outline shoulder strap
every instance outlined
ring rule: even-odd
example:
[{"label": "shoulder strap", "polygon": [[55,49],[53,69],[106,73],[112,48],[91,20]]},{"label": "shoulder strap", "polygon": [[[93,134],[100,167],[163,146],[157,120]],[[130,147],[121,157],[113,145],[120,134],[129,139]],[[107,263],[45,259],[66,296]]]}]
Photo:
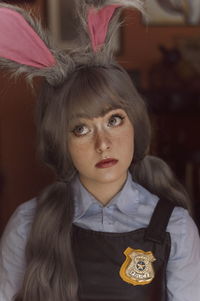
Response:
[{"label": "shoulder strap", "polygon": [[159,200],[155,208],[153,213],[148,227],[145,233],[145,240],[150,240],[157,243],[162,243],[165,237],[166,230],[170,217],[175,206],[172,202],[166,199],[159,199]]}]

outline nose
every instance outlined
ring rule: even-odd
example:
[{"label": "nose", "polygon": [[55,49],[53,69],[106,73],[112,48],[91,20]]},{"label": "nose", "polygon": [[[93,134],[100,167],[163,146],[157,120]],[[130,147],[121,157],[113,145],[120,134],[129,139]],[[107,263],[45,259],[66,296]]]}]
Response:
[{"label": "nose", "polygon": [[111,140],[109,136],[105,131],[103,131],[99,132],[101,131],[97,132],[95,136],[96,136],[95,143],[95,148],[97,152],[101,154],[102,153],[110,149],[111,147]]}]

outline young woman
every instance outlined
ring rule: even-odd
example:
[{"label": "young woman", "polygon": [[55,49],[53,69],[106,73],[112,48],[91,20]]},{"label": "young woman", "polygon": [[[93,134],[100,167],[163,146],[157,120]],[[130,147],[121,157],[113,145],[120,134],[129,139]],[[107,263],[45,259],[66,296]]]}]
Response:
[{"label": "young woman", "polygon": [[73,54],[70,72],[56,84],[52,84],[52,77],[45,78],[38,101],[37,121],[39,137],[39,149],[44,162],[54,170],[58,180],[45,190],[40,196],[21,205],[10,219],[1,241],[0,256],[0,301],[32,301],[39,300],[58,301],[90,301],[138,300],[147,301],[191,301],[200,299],[200,242],[197,229],[187,210],[187,195],[167,165],[161,159],[148,155],[151,137],[151,128],[146,108],[125,71],[109,57],[100,58],[100,54],[95,54],[85,61],[85,54],[77,59],[77,54]]}]

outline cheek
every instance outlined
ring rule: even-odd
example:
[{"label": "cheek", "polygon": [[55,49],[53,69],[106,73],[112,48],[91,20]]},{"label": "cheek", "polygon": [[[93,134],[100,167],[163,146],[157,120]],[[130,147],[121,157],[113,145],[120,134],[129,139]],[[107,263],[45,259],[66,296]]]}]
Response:
[{"label": "cheek", "polygon": [[126,159],[132,161],[134,153],[134,132],[132,128],[131,128],[125,133],[124,133],[123,137],[120,143],[120,145],[124,145],[123,149],[122,147],[122,152],[124,152],[124,155]]},{"label": "cheek", "polygon": [[77,168],[81,165],[84,165],[85,161],[86,163],[87,161],[86,157],[88,152],[88,148],[85,144],[79,143],[81,142],[77,143],[76,141],[69,141],[68,148],[70,156],[71,159],[75,167]]},{"label": "cheek", "polygon": [[130,146],[132,153],[132,158],[134,154],[134,130],[132,129],[130,140],[129,144],[130,142]]},{"label": "cheek", "polygon": [[127,157],[127,159],[130,159],[132,161],[134,153],[134,143],[133,138],[131,139],[127,139],[124,143],[124,145],[127,145],[126,151]]},{"label": "cheek", "polygon": [[69,138],[68,145],[68,151],[71,159],[73,163],[76,161],[76,157],[80,156],[79,155],[78,153],[78,149],[77,147],[75,142],[74,144],[73,138],[71,141]]}]

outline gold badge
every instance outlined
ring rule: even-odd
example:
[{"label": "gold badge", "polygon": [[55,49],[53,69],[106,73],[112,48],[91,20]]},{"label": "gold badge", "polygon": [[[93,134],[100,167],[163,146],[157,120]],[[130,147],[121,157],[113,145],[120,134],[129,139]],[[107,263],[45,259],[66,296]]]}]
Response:
[{"label": "gold badge", "polygon": [[124,263],[122,265],[120,269],[120,275],[123,280],[134,285],[143,285],[148,284],[153,280],[154,276],[155,276],[154,271],[152,264],[152,262],[156,260],[151,251],[147,252],[144,251],[139,249],[135,250],[129,247],[124,251],[124,252],[126,259]]}]

